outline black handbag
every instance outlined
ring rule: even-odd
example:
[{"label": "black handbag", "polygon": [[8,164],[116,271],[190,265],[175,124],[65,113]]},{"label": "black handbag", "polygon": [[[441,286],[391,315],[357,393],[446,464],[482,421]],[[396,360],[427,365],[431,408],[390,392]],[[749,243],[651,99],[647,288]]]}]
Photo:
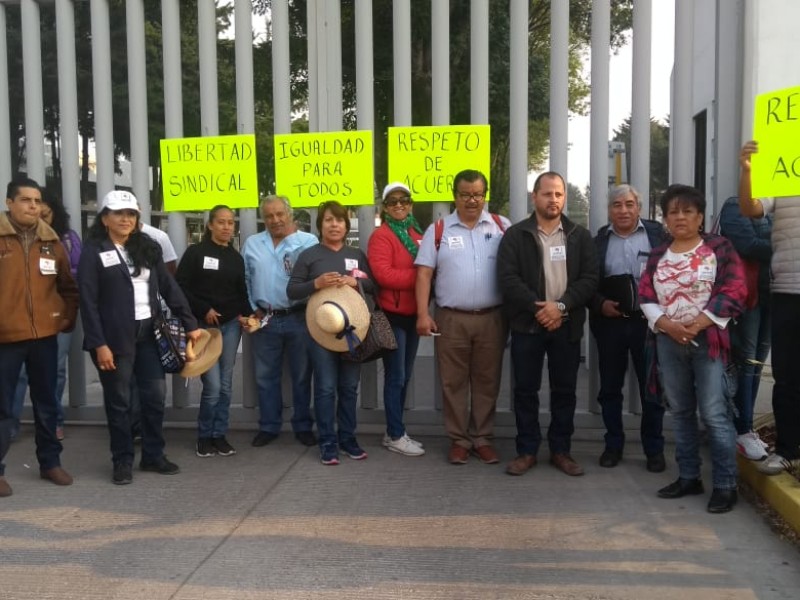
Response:
[{"label": "black handbag", "polygon": [[185,329],[181,320],[173,316],[160,294],[158,297],[161,308],[159,314],[154,317],[153,322],[154,335],[160,360],[165,373],[176,373],[182,370],[186,362],[186,345],[187,339]]},{"label": "black handbag", "polygon": [[397,343],[390,322],[374,297],[371,301],[367,299],[360,281],[358,281],[359,292],[362,296],[370,310],[370,324],[364,340],[357,346],[351,350],[342,354],[344,360],[361,363],[373,361],[383,357],[387,353],[397,349]]}]

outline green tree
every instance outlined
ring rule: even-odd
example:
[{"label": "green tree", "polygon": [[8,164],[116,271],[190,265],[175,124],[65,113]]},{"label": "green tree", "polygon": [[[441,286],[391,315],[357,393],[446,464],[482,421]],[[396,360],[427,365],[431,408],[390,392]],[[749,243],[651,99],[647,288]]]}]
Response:
[{"label": "green tree", "polygon": [[[655,215],[655,208],[658,198],[669,185],[669,119],[666,124],[651,118],[650,123],[650,175],[649,180],[651,217]],[[614,132],[613,141],[624,142],[626,149],[626,161],[629,174],[631,170],[631,117],[629,116]]]},{"label": "green tree", "polygon": [[575,184],[567,183],[567,206],[569,219],[578,224],[588,228],[589,212],[589,204],[588,195],[585,195]]},{"label": "green tree", "polygon": [[[491,0],[489,28],[490,75],[489,110],[492,133],[491,180],[493,210],[500,210],[507,204],[509,139],[509,0]],[[549,58],[550,0],[529,0],[529,135],[528,164],[531,169],[541,167],[547,154],[549,121]],[[375,171],[378,184],[387,179],[386,133],[393,122],[392,0],[374,0],[373,5],[375,128]],[[450,119],[453,124],[470,123],[470,40],[470,0],[450,0]],[[431,3],[427,2],[412,2],[412,122],[416,125],[431,124]],[[582,62],[589,47],[591,31],[591,0],[570,0],[569,101],[571,111],[578,114],[586,113],[589,86],[581,73]],[[354,0],[342,0],[343,77],[345,112],[343,127],[354,128],[357,108],[355,102],[355,55]],[[301,59],[294,63],[298,53],[293,51],[292,78],[293,96],[300,104],[307,95],[307,63],[304,56],[306,29],[306,2],[290,1],[290,24],[293,48],[300,46]],[[616,49],[625,43],[625,33],[632,23],[632,0],[612,0],[612,47]],[[271,0],[254,0],[254,9],[262,14],[270,9]]]}]

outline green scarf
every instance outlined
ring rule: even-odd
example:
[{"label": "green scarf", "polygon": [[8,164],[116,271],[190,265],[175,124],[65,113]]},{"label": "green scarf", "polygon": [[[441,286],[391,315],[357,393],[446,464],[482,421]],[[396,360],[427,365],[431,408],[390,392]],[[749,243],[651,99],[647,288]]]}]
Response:
[{"label": "green scarf", "polygon": [[384,221],[395,234],[401,242],[415,259],[418,252],[418,245],[409,234],[408,229],[412,228],[422,235],[422,230],[419,224],[413,214],[409,214],[404,220],[396,220],[384,212]]}]

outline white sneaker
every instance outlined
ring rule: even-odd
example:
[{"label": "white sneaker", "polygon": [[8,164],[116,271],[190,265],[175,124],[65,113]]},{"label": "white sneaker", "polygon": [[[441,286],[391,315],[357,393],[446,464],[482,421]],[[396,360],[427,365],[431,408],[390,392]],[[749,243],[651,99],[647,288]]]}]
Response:
[{"label": "white sneaker", "polygon": [[768,458],[760,462],[756,466],[757,470],[762,473],[768,475],[776,475],[790,468],[800,468],[800,459],[789,460],[778,454],[770,454]]},{"label": "white sneaker", "polygon": [[737,436],[736,441],[737,449],[740,454],[746,458],[753,461],[764,461],[768,456],[763,444],[757,434],[751,431]]},{"label": "white sneaker", "polygon": [[425,450],[416,444],[406,434],[404,436],[396,440],[388,439],[388,441],[383,444],[388,450],[408,456],[420,456],[425,454]]},{"label": "white sneaker", "polygon": [[[402,436],[406,439],[412,444],[420,448],[424,448],[424,445],[420,442],[409,437],[407,433]],[[383,434],[382,444],[384,447],[388,447],[392,441],[391,437],[387,434]]]}]

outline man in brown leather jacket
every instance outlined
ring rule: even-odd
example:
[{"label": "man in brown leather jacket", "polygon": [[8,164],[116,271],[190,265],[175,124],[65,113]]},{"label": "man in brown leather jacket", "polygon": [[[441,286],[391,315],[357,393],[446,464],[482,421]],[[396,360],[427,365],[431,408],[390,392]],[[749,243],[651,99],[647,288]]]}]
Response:
[{"label": "man in brown leather jacket", "polygon": [[3,460],[9,448],[13,424],[12,407],[14,392],[23,363],[29,375],[31,398],[37,416],[35,437],[41,477],[59,485],[70,485],[73,479],[60,465],[61,444],[56,437],[57,408],[55,391],[57,372],[57,333],[74,328],[78,305],[77,286],[71,274],[68,256],[57,235],[40,217],[42,206],[42,196],[40,186],[32,179],[20,178],[8,183],[6,201],[8,212],[0,215],[0,334],[0,497],[11,496],[12,490],[5,478]]}]

